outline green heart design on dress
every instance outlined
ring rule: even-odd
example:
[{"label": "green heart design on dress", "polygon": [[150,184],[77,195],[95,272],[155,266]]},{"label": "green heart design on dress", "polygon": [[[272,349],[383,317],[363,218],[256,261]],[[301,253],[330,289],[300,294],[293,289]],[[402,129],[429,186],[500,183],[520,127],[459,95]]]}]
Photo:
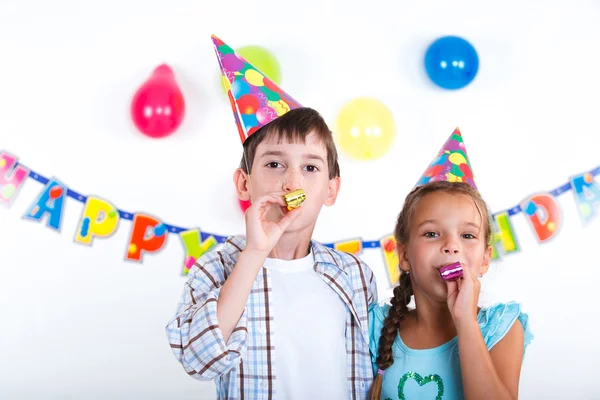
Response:
[{"label": "green heart design on dress", "polygon": [[421,377],[418,373],[412,372],[408,372],[402,376],[399,382],[398,389],[398,396],[400,400],[406,400],[404,393],[404,388],[406,381],[410,378],[414,379],[419,385],[419,386],[423,386],[428,383],[433,382],[437,383],[438,391],[437,395],[435,400],[442,400],[444,392],[444,386],[443,381],[439,375],[435,374],[426,376],[425,378]]}]

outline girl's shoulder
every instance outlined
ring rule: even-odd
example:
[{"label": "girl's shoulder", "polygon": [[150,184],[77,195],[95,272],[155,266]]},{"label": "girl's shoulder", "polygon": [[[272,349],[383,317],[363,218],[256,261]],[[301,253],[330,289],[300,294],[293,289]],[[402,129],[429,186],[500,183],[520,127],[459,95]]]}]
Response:
[{"label": "girl's shoulder", "polygon": [[373,304],[369,307],[368,314],[369,328],[370,336],[373,336],[375,334],[379,335],[385,319],[389,313],[390,305],[388,304],[379,305],[377,304]]},{"label": "girl's shoulder", "polygon": [[369,308],[368,314],[369,330],[369,347],[373,365],[376,366],[376,360],[378,352],[380,336],[384,321],[389,312],[390,306],[389,304],[380,305],[376,304],[372,304]]},{"label": "girl's shoulder", "polygon": [[[481,308],[478,314],[478,323],[483,337],[488,349],[491,350],[497,343],[501,341],[517,321],[522,325],[524,333],[524,352],[534,338],[530,325],[528,314],[523,312],[521,305],[515,302],[509,302],[507,303],[497,303],[491,306]],[[389,312],[390,305],[386,304],[380,305],[374,304],[369,307],[368,320],[369,318],[369,346],[372,355],[376,355],[378,351],[380,337],[384,321]]]},{"label": "girl's shoulder", "polygon": [[528,314],[524,313],[521,308],[521,305],[515,302],[510,302],[506,303],[497,303],[489,307],[481,308],[478,314],[478,323],[482,334],[488,349],[491,350],[509,331],[518,320],[522,326],[524,333],[524,348],[525,350],[534,337],[531,331]]}]

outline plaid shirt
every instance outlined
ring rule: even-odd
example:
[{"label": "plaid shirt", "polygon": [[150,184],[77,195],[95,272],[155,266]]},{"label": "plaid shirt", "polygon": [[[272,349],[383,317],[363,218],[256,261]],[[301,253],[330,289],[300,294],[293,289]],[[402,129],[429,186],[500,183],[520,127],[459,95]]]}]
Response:
[{"label": "plaid shirt", "polygon": [[[218,399],[275,399],[275,386],[276,372],[274,340],[270,274],[266,268],[262,268],[257,276],[242,315],[229,340],[226,344],[218,325],[216,307],[220,289],[236,264],[239,254],[245,247],[245,239],[241,237],[230,237],[219,251],[213,251],[201,257],[191,269],[176,314],[168,324],[166,330],[172,351],[189,375],[200,380],[215,380]],[[314,270],[341,298],[347,307],[346,334],[348,399],[366,399],[373,379],[373,372],[369,355],[368,306],[377,302],[376,284],[372,271],[355,256],[328,248],[313,240],[311,244],[315,260]]]}]

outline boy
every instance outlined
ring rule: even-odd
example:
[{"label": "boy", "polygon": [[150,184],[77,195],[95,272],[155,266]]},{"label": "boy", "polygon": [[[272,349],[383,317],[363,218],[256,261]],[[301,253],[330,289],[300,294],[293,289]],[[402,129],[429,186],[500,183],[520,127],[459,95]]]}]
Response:
[{"label": "boy", "polygon": [[[213,251],[201,257],[191,269],[177,313],[166,328],[172,350],[189,375],[201,380],[216,380],[218,399],[365,399],[373,378],[368,345],[368,307],[377,301],[376,284],[371,270],[355,256],[325,247],[311,238],[321,207],[334,205],[340,186],[340,176],[336,150],[331,133],[322,117],[311,108],[304,108],[224,43],[214,36],[213,41],[223,74],[243,145],[242,160],[233,177],[239,198],[253,203],[246,211],[246,236],[230,237],[219,251]],[[288,210],[282,195],[304,189],[306,198],[299,208]]]}]

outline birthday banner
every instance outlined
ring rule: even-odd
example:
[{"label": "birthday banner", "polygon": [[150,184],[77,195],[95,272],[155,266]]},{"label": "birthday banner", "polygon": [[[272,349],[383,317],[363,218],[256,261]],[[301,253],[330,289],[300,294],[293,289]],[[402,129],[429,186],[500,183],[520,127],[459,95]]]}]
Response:
[{"label": "birthday banner", "polygon": [[[131,213],[117,208],[108,200],[95,196],[85,196],[68,187],[56,178],[48,178],[19,163],[16,157],[0,150],[0,203],[11,207],[26,179],[31,178],[45,186],[29,206],[23,218],[39,222],[45,221],[46,225],[57,232],[61,230],[62,215],[67,197],[84,205],[76,230],[74,242],[91,247],[94,239],[109,238],[118,228],[122,219],[132,221],[125,257],[129,261],[142,262],[144,254],[158,252],[164,248],[169,234],[177,235],[184,249],[182,272],[185,276],[198,258],[225,242],[228,237],[202,231],[197,228],[185,228],[165,223],[158,218],[146,213]],[[521,251],[510,218],[523,212],[539,242],[543,243],[555,236],[562,223],[561,214],[556,198],[572,189],[582,223],[586,224],[596,217],[600,203],[600,187],[594,179],[600,172],[600,165],[594,169],[571,177],[568,182],[549,192],[541,192],[528,196],[516,206],[493,214],[493,259]],[[391,284],[398,281],[399,273],[397,256],[395,250],[396,245],[393,235],[389,234],[378,240],[368,241],[357,238],[324,244],[329,247],[359,255],[365,249],[381,249]]]}]

